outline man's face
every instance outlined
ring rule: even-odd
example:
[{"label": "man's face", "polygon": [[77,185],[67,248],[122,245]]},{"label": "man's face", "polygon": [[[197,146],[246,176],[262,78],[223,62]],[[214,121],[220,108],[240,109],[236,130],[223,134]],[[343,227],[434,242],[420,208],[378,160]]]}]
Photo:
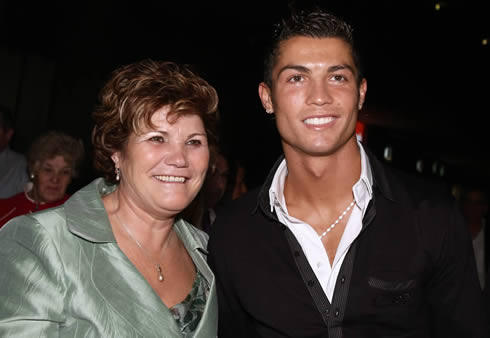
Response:
[{"label": "man's face", "polygon": [[259,87],[259,94],[266,110],[270,110],[274,112],[278,129],[281,136],[283,147],[286,153],[291,151],[312,156],[320,156],[334,153],[349,141],[355,139],[355,127],[357,120],[357,114],[364,101],[367,85],[364,78],[358,87],[356,70],[353,59],[350,46],[342,40],[337,38],[323,38],[295,37],[281,42],[275,66],[272,72],[272,89],[261,83]]},{"label": "man's face", "polygon": [[4,130],[4,128],[0,126],[0,151],[2,151],[9,145],[10,141],[11,138],[13,134],[13,130],[11,129]]}]

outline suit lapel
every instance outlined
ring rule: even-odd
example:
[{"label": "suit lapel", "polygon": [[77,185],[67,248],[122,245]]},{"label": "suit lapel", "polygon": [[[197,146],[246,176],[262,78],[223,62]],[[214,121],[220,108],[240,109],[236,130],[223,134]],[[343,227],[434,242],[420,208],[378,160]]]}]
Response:
[{"label": "suit lapel", "polygon": [[212,337],[217,331],[217,302],[215,280],[214,275],[207,264],[205,256],[207,253],[206,248],[203,247],[202,243],[197,242],[195,238],[201,237],[196,230],[182,220],[179,220],[175,223],[174,228],[180,239],[181,239],[190,255],[196,267],[202,274],[206,281],[208,291],[207,300],[203,315],[197,328],[195,333],[195,337]]},{"label": "suit lapel", "polygon": [[108,243],[93,246],[87,249],[93,252],[90,266],[93,286],[97,291],[99,296],[106,306],[116,312],[122,317],[143,337],[160,336],[163,332],[170,337],[181,337],[180,330],[170,311],[164,304],[148,283],[115,243]]}]

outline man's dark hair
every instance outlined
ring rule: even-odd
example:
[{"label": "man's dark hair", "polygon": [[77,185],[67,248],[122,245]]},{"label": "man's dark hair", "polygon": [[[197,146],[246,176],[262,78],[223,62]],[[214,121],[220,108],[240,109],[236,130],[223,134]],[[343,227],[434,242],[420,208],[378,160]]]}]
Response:
[{"label": "man's dark hair", "polygon": [[10,129],[13,129],[13,121],[11,115],[10,109],[9,108],[5,106],[0,104],[0,128],[6,131]]},{"label": "man's dark hair", "polygon": [[321,8],[317,7],[297,10],[290,6],[288,15],[275,24],[273,35],[266,53],[264,64],[264,81],[270,88],[272,85],[272,70],[276,63],[280,45],[284,41],[299,36],[317,38],[338,38],[350,45],[353,59],[357,72],[357,82],[359,85],[362,78],[362,72],[359,52],[354,44],[353,31],[352,27],[345,21]]}]

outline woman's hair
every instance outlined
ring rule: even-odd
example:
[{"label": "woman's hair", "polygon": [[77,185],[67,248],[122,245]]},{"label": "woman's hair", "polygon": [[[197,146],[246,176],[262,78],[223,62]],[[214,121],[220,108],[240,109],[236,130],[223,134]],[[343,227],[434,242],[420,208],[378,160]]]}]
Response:
[{"label": "woman's hair", "polygon": [[28,169],[29,173],[34,173],[41,162],[58,156],[62,156],[67,164],[71,165],[72,171],[72,177],[78,176],[78,169],[84,157],[84,149],[83,142],[63,132],[52,130],[44,133],[37,138],[31,145],[27,155]]},{"label": "woman's hair", "polygon": [[92,141],[94,148],[94,166],[104,177],[108,183],[115,183],[115,167],[111,157],[114,152],[123,150],[131,133],[140,134],[144,129],[155,127],[151,120],[154,113],[166,105],[170,108],[167,118],[170,123],[183,115],[188,114],[198,115],[203,122],[209,144],[215,144],[217,140],[216,132],[218,117],[217,113],[218,99],[216,90],[203,79],[190,70],[188,66],[176,64],[172,62],[155,61],[147,59],[139,62],[124,66],[114,71],[111,77],[100,93],[100,103],[93,113],[93,117],[95,125],[92,134]]}]

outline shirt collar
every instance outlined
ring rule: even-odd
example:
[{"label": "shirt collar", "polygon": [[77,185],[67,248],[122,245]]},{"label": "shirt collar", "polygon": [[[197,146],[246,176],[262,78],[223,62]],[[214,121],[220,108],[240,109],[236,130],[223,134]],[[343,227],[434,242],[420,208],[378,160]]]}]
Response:
[{"label": "shirt collar", "polygon": [[[358,139],[357,141],[360,152],[361,162],[361,173],[359,181],[353,186],[353,194],[357,204],[364,210],[372,197],[373,192],[372,188],[373,180],[372,172],[368,157],[361,143]],[[283,159],[276,170],[269,191],[269,195],[270,211],[273,212],[276,206],[281,208],[285,211],[287,210],[284,195],[284,183],[288,172],[286,159]]]}]

